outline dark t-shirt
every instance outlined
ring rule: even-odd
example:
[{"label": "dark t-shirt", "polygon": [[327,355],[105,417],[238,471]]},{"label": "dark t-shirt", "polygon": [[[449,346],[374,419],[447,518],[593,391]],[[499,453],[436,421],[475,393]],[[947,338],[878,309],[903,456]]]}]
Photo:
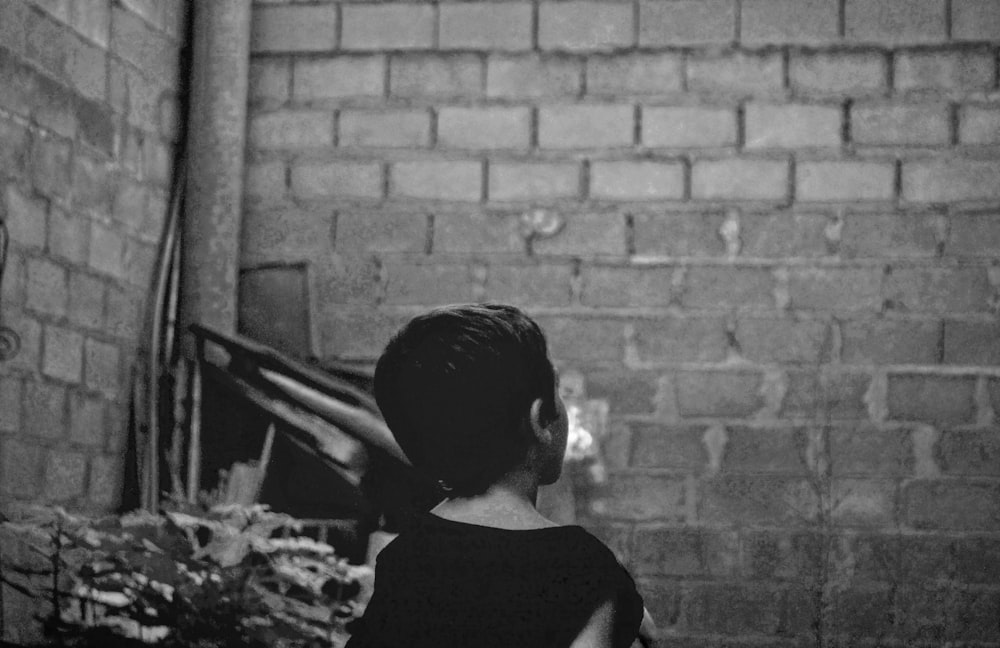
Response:
[{"label": "dark t-shirt", "polygon": [[363,618],[351,624],[352,637],[347,648],[457,647],[554,648],[569,646],[601,603],[613,597],[617,612],[614,630],[614,646],[627,648],[636,637],[643,615],[643,603],[629,574],[601,542],[577,525],[526,530],[506,530],[447,520],[425,513],[379,554],[375,575],[375,591]]}]

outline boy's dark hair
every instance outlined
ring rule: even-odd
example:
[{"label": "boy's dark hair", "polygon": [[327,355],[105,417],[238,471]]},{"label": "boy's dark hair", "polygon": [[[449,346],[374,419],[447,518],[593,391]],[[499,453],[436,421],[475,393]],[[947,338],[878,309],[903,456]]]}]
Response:
[{"label": "boy's dark hair", "polygon": [[375,369],[374,390],[377,403],[394,437],[415,467],[435,480],[443,482],[456,495],[478,495],[524,458],[532,433],[524,427],[531,404],[537,398],[542,398],[541,419],[546,423],[556,417],[554,373],[543,332],[533,320],[514,306],[488,303],[446,306],[414,318],[391,338]]}]

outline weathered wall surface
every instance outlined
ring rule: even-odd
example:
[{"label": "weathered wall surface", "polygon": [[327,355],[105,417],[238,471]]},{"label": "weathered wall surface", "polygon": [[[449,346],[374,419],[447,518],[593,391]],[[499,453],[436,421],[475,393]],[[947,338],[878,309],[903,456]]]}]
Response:
[{"label": "weathered wall surface", "polygon": [[25,501],[62,503],[78,509],[106,510],[118,504],[129,382],[158,241],[165,215],[178,123],[176,95],[185,3],[181,0],[76,0],[48,1],[2,0],[0,8],[0,213],[10,232],[10,251],[0,303],[0,323],[16,331],[23,343],[19,355],[0,366],[0,504]]},{"label": "weathered wall surface", "polygon": [[603,446],[613,469],[609,486],[591,505],[592,524],[638,574],[648,605],[678,646],[940,644],[943,640],[1000,643],[1000,196],[1000,2],[989,0],[759,0],[517,1],[484,2],[260,2],[255,8],[243,266],[306,262],[310,273],[315,352],[322,357],[372,360],[392,329],[415,312],[446,302],[497,299],[525,306],[546,326],[559,367],[584,372],[589,397],[609,400],[612,432]]}]

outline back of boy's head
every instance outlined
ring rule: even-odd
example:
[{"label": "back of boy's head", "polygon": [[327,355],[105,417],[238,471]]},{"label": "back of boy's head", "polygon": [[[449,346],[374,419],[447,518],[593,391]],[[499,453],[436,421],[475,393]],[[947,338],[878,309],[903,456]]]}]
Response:
[{"label": "back of boy's head", "polygon": [[532,401],[542,399],[541,417],[545,423],[555,417],[554,370],[548,357],[546,341],[540,327],[517,307],[497,304],[470,304],[443,307],[414,318],[391,339],[376,365],[374,389],[377,402],[394,437],[416,468],[435,480],[443,482],[456,495],[474,495],[482,492],[524,458],[532,432],[525,427]]}]

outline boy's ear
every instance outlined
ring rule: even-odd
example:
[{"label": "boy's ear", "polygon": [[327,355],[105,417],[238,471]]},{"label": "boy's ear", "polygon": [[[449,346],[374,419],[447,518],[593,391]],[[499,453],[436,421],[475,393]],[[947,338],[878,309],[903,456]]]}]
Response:
[{"label": "boy's ear", "polygon": [[536,440],[543,442],[547,442],[551,437],[551,433],[547,425],[542,422],[541,412],[542,402],[542,398],[536,398],[532,403],[529,410],[529,423],[531,431]]}]

